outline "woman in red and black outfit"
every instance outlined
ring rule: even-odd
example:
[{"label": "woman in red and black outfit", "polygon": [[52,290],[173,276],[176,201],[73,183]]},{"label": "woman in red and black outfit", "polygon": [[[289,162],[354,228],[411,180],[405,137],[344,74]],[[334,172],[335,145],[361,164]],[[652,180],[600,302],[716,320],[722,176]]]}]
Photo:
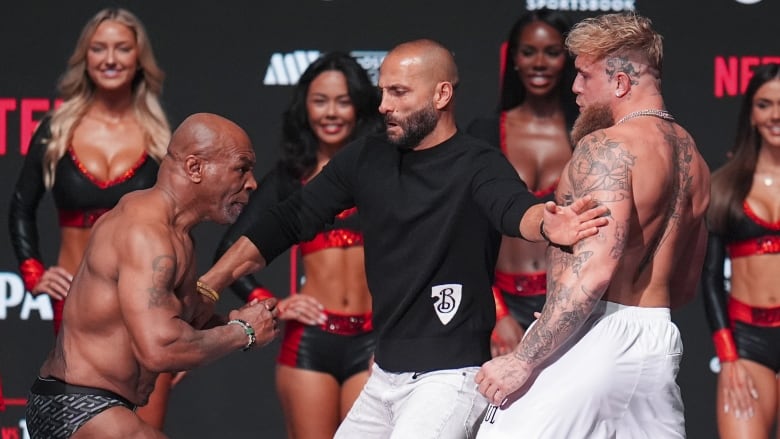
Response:
[{"label": "woman in red and black outfit", "polygon": [[[156,179],[159,161],[165,153],[170,136],[170,128],[159,101],[164,75],[155,60],[146,31],[137,17],[124,9],[105,9],[96,14],[84,27],[58,86],[64,103],[43,119],[34,134],[10,203],[9,216],[10,234],[26,289],[35,295],[48,294],[53,301],[55,334],[59,331],[64,304],[72,278],[80,264],[89,238],[92,225],[126,193],[151,187]],[[40,251],[37,218],[37,209],[46,190],[51,191],[58,213],[61,240],[57,263],[46,268]],[[171,380],[171,374],[162,374],[149,405],[138,410],[139,416],[161,429]]]},{"label": "woman in red and black outfit", "polygon": [[[720,364],[717,398],[717,413],[720,436],[725,439],[768,437],[777,419],[780,400],[780,289],[777,272],[780,261],[780,64],[768,64],[756,68],[746,90],[739,115],[736,141],[730,160],[713,174],[711,202],[708,214],[710,233],[707,257],[702,277],[705,306]],[[730,291],[725,287],[724,262],[728,256],[731,266]]]},{"label": "woman in red and black outfit", "polygon": [[[375,340],[371,325],[371,301],[364,268],[363,239],[357,211],[353,208],[341,213],[327,230],[299,246],[305,277],[299,292],[279,301],[280,318],[287,321],[276,373],[277,389],[285,415],[289,438],[331,438],[366,382]],[[309,66],[301,76],[283,120],[282,158],[275,168],[264,177],[238,220],[227,232],[218,249],[217,258],[255,222],[260,213],[286,198],[315,176],[346,143],[360,136],[376,133],[382,126],[378,111],[378,94],[362,67],[347,54],[334,52],[324,55]],[[273,295],[249,275],[231,286],[243,300],[263,299]]]},{"label": "woman in red and black outfit", "polygon": [[[469,134],[483,139],[500,148],[527,186],[538,198],[551,201],[561,172],[571,156],[572,147],[568,132],[578,112],[570,89],[574,76],[573,64],[564,46],[564,38],[571,26],[569,19],[560,12],[543,9],[528,12],[517,20],[511,29],[505,45],[499,110],[497,114],[475,120],[468,127]],[[520,238],[503,237],[495,272],[494,295],[497,305],[497,324],[490,344],[493,356],[510,352],[520,340],[525,330],[534,319],[533,313],[542,309],[546,295],[545,244],[529,242]]]}]

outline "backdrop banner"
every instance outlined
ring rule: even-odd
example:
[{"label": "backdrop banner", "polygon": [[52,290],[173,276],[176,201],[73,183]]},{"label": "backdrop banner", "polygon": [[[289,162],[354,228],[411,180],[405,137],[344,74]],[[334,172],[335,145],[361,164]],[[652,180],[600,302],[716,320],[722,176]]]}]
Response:
[{"label": "backdrop banner", "polygon": [[[780,60],[775,21],[780,15],[780,2],[769,0],[713,0],[705,2],[666,0],[525,0],[460,1],[374,0],[215,1],[195,0],[185,4],[126,0],[63,2],[32,0],[4,3],[0,29],[0,204],[0,223],[0,373],[7,408],[0,415],[0,439],[27,438],[24,409],[27,392],[53,342],[51,304],[46,296],[33,297],[24,288],[8,237],[7,206],[32,133],[42,116],[57,105],[56,83],[72,51],[82,26],[95,12],[108,5],[128,8],[145,23],[159,63],[166,73],[162,103],[174,128],[191,112],[215,112],[235,121],[249,132],[258,157],[257,176],[264,174],[276,162],[282,112],[301,73],[320,53],[337,49],[353,54],[374,79],[385,53],[400,42],[423,37],[439,40],[454,51],[461,75],[457,109],[459,126],[465,127],[473,118],[490,113],[497,105],[500,46],[514,20],[528,9],[547,7],[567,11],[576,20],[605,12],[636,10],[652,19],[665,41],[663,89],[668,110],[690,131],[713,170],[722,164],[734,138],[739,99],[756,65]],[[274,387],[274,367],[279,341],[262,349],[233,355],[192,372],[172,391],[165,431],[173,438],[285,438],[283,418]],[[716,437],[714,354],[700,298],[673,314],[686,346],[679,381],[685,403],[688,437],[695,439]],[[45,265],[56,263],[59,241],[55,208],[48,193],[37,213]],[[207,271],[224,226],[205,224],[195,229],[199,272]],[[288,291],[288,257],[281,257],[258,276],[278,294]],[[236,297],[226,292],[218,305],[221,312],[241,305]]]}]

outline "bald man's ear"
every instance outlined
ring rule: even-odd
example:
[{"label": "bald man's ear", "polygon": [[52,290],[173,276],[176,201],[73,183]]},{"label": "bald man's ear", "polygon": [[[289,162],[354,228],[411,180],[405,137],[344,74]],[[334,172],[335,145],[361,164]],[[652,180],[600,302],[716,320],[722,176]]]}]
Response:
[{"label": "bald man's ear", "polygon": [[452,83],[447,81],[443,82],[439,82],[436,86],[434,97],[434,105],[437,110],[443,109],[449,105],[453,98],[454,94],[454,88]]},{"label": "bald man's ear", "polygon": [[202,182],[205,162],[201,158],[194,155],[189,155],[185,158],[184,163],[185,171],[187,175],[193,182],[198,183]]}]

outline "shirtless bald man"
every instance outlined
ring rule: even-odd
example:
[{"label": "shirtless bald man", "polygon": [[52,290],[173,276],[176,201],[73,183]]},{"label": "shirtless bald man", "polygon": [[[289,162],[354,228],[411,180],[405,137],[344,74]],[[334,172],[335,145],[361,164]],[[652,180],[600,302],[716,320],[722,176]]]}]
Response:
[{"label": "shirtless bald man", "polygon": [[364,232],[366,273],[373,301],[373,324],[378,334],[375,362],[370,379],[337,432],[336,438],[472,438],[472,426],[487,403],[476,391],[473,381],[478,367],[490,357],[490,335],[496,319],[491,287],[501,233],[541,241],[540,222],[544,218],[544,229],[555,242],[570,243],[593,234],[606,219],[596,217],[606,212],[606,208],[586,209],[588,198],[566,208],[539,204],[498,149],[458,131],[454,114],[457,69],[450,51],[429,39],[400,44],[387,55],[380,69],[381,111],[386,117],[387,134],[363,138],[344,147],[317,176],[292,197],[259,217],[255,226],[237,241],[202,279],[220,290],[240,276],[261,268],[293,244],[311,238],[341,211],[356,205]]},{"label": "shirtless bald man", "polygon": [[573,87],[581,113],[572,133],[577,146],[561,178],[555,197],[562,205],[589,194],[610,209],[609,222],[597,235],[582,240],[569,251],[554,247],[548,248],[548,299],[538,320],[532,325],[514,352],[487,362],[476,377],[480,392],[492,402],[480,427],[478,438],[562,438],[684,438],[685,434],[682,400],[675,380],[683,351],[680,335],[670,316],[670,309],[692,300],[703,263],[707,238],[704,217],[709,201],[709,171],[692,138],[665,109],[661,92],[662,40],[645,17],[629,13],[605,15],[584,20],[573,27],[565,42],[575,58],[577,74]]},{"label": "shirtless bald man", "polygon": [[277,334],[275,301],[254,302],[229,313],[229,322],[214,315],[205,330],[192,326],[193,319],[211,306],[217,297],[207,286],[196,288],[197,274],[191,229],[205,220],[223,224],[235,221],[256,185],[252,170],[256,158],[247,134],[233,122],[213,114],[196,114],[187,118],[172,135],[167,154],[161,163],[156,184],[152,188],[128,194],[95,224],[83,261],[72,282],[61,331],[32,388],[27,408],[27,424],[32,438],[163,438],[163,434],[143,422],[134,414],[133,407],[145,405],[159,373],[191,369],[239,350],[268,344]]}]

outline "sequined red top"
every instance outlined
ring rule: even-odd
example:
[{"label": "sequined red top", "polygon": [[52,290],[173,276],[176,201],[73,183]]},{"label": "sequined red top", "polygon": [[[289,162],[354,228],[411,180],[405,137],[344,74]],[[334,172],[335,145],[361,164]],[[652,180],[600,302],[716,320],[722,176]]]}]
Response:
[{"label": "sequined red top", "polygon": [[[314,239],[299,244],[300,251],[303,256],[311,253],[329,248],[344,248],[363,245],[363,237],[361,232],[352,229],[342,228],[335,228],[331,230],[327,230],[316,235]],[[340,220],[345,220],[356,213],[358,209],[353,208],[342,211],[336,218],[337,222]]]},{"label": "sequined red top", "polygon": [[60,226],[80,227],[91,227],[100,216],[116,204],[121,196],[130,191],[151,186],[155,182],[158,165],[144,152],[134,165],[117,178],[108,181],[100,180],[89,172],[86,167],[79,159],[72,146],[68,151],[68,155],[61,160],[57,167],[57,178],[52,192],[58,209],[59,220]]},{"label": "sequined red top", "polygon": [[730,257],[733,258],[766,254],[776,254],[780,253],[780,221],[773,223],[764,220],[757,215],[752,209],[746,200],[743,204],[743,208],[745,215],[735,229],[734,234],[736,239],[727,244],[727,249]]}]

